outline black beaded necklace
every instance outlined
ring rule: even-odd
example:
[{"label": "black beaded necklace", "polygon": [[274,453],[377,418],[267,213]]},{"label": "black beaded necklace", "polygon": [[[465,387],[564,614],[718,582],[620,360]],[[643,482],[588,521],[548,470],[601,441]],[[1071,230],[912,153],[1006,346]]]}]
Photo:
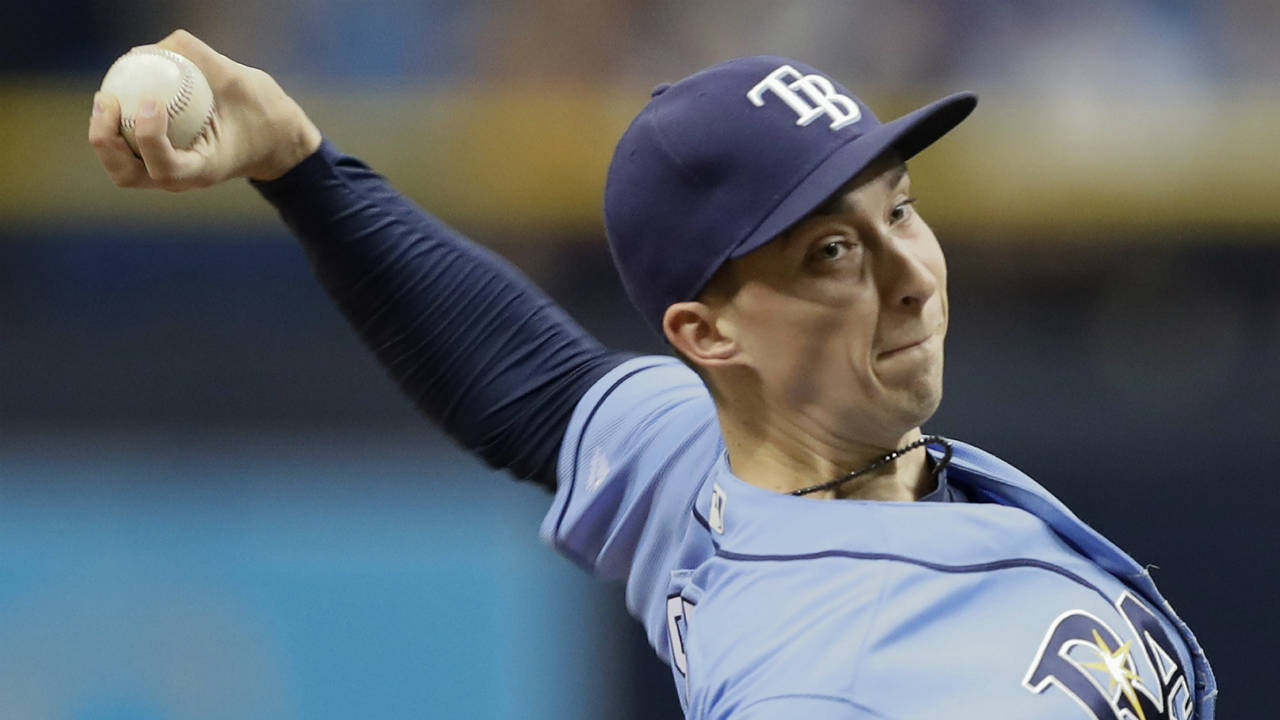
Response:
[{"label": "black beaded necklace", "polygon": [[936,479],[941,470],[947,466],[952,456],[952,446],[948,440],[938,435],[925,435],[904,446],[878,458],[862,468],[852,471],[842,476],[826,482],[792,491],[790,495],[799,496],[835,488],[858,477],[892,462],[909,451],[929,445],[941,445],[944,450],[944,455],[935,465],[930,473],[931,477]]}]

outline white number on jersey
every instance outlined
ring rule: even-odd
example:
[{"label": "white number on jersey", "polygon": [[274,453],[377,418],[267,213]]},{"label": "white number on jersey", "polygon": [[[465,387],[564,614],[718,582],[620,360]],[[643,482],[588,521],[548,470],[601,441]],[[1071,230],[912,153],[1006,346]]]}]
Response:
[{"label": "white number on jersey", "polygon": [[695,605],[678,595],[667,598],[667,622],[673,667],[687,680],[688,673],[687,654],[685,649],[684,636]]}]

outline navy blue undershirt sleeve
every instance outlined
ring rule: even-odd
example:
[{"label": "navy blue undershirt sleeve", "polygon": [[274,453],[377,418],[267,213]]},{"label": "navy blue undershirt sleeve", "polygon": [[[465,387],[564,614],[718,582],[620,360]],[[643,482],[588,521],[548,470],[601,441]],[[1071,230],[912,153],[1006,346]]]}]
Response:
[{"label": "navy blue undershirt sleeve", "polygon": [[383,366],[418,407],[459,442],[491,464],[554,489],[559,448],[575,405],[595,381],[632,355],[608,351],[503,258],[471,242],[409,201],[363,163],[340,152],[326,139],[319,150],[281,178],[252,184],[274,205],[303,246],[321,282]]}]

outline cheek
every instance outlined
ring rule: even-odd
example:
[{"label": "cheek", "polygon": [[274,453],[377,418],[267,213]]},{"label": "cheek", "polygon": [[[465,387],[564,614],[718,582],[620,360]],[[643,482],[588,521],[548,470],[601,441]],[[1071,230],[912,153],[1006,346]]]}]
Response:
[{"label": "cheek", "polygon": [[853,296],[795,297],[764,288],[743,299],[741,343],[752,358],[752,363],[767,382],[791,387],[789,394],[804,386],[823,393],[827,375],[848,383],[851,362],[856,368],[865,366],[870,355],[876,319],[873,303],[859,303]]},{"label": "cheek", "polygon": [[937,285],[936,296],[941,306],[942,311],[942,315],[944,322],[949,318],[949,300],[947,284],[948,277],[946,263],[939,251],[935,274]]}]

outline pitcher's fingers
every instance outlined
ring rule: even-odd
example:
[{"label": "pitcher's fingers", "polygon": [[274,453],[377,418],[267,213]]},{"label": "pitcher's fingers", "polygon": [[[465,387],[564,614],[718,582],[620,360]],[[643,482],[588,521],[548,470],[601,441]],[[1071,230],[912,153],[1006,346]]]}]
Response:
[{"label": "pitcher's fingers", "polygon": [[199,174],[203,157],[198,154],[176,150],[167,136],[168,117],[166,108],[151,98],[144,98],[140,103],[134,130],[134,138],[150,178],[160,187],[171,189],[184,189],[190,186],[190,179]]},{"label": "pitcher's fingers", "polygon": [[142,162],[133,152],[120,133],[120,111],[118,102],[113,95],[99,92],[94,95],[94,104],[89,126],[88,139],[105,171],[117,186],[134,188],[155,186]]}]

